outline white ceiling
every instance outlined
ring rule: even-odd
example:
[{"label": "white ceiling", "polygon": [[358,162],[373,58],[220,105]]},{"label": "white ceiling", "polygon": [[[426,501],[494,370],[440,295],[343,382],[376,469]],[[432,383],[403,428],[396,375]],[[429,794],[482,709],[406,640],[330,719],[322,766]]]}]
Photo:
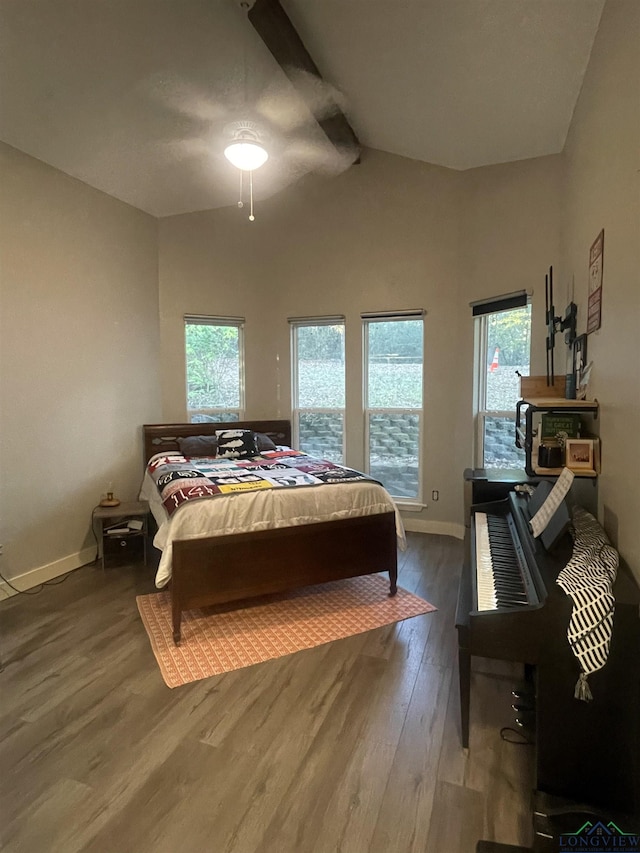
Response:
[{"label": "white ceiling", "polygon": [[[350,166],[350,160],[338,155],[246,19],[236,0],[0,0],[0,140],[149,213],[162,216],[237,203],[239,174],[222,156],[228,122],[248,115],[258,119],[266,133],[270,159],[256,176],[256,196],[263,199],[311,171],[332,175]],[[366,146],[459,170],[554,153],[562,150],[605,0],[281,0],[284,7],[328,84],[316,91],[319,102],[339,98],[360,141]]]}]

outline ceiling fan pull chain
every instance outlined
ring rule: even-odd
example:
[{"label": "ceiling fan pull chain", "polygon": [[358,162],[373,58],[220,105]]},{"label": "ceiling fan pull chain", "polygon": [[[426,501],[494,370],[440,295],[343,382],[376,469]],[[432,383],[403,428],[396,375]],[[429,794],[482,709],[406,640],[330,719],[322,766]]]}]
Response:
[{"label": "ceiling fan pull chain", "polygon": [[243,172],[244,171],[240,170],[240,191],[238,204],[238,208],[243,208]]},{"label": "ceiling fan pull chain", "polygon": [[249,220],[253,222],[255,218],[253,212],[253,189],[252,170],[249,171],[250,189],[250,213]]}]

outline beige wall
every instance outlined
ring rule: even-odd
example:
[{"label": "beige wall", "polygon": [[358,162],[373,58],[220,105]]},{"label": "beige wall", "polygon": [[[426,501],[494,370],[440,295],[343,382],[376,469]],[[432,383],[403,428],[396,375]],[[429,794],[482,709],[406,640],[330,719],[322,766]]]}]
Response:
[{"label": "beige wall", "polygon": [[1,242],[0,295],[0,540],[4,547],[1,572],[12,579],[37,569],[36,576],[21,579],[23,585],[76,566],[96,553],[90,529],[91,512],[110,480],[123,500],[136,497],[141,475],[140,423],[159,418],[158,322],[156,220],[5,145],[0,145],[0,232]]},{"label": "beige wall", "polygon": [[[562,157],[557,155],[470,170],[464,173],[465,189],[461,249],[468,301],[524,289],[532,295],[531,374],[545,374],[546,368],[544,279],[550,265],[558,265],[560,254]],[[556,288],[560,304],[566,304],[564,282],[559,282]],[[558,349],[558,373],[565,373],[565,360]],[[467,349],[466,361],[471,362],[472,355]],[[465,342],[471,338],[467,328]]]},{"label": "beige wall", "polygon": [[208,315],[246,317],[248,328],[245,341],[246,373],[246,395],[250,403],[249,415],[253,417],[272,417],[279,412],[274,408],[276,375],[272,341],[274,315],[271,310],[270,283],[265,279],[264,264],[258,256],[255,239],[258,223],[251,224],[234,208],[166,218],[159,221],[159,288],[163,414],[165,421],[185,421],[186,411],[184,313]]},{"label": "beige wall", "polygon": [[462,471],[472,463],[472,324],[469,301],[522,288],[533,291],[533,370],[544,371],[544,274],[551,263],[557,270],[557,306],[564,306],[574,284],[581,332],[585,326],[588,248],[601,228],[605,229],[603,326],[589,338],[589,355],[595,362],[592,391],[602,404],[603,473],[600,482],[600,517],[640,578],[640,556],[635,527],[640,516],[639,466],[632,444],[640,429],[639,344],[639,70],[640,5],[633,0],[608,0],[564,154],[458,173],[374,151],[365,151],[362,164],[329,181],[309,178],[270,200],[258,202],[255,224],[235,208],[168,218],[159,222],[6,146],[2,146],[0,340],[0,543],[4,544],[3,572],[12,577],[43,566],[52,576],[93,550],[88,524],[91,510],[110,479],[122,497],[134,497],[138,486],[141,423],[185,418],[183,314],[192,313],[246,316],[247,415],[252,418],[290,415],[289,316],[340,313],[347,315],[348,397],[348,464],[363,465],[361,394],[361,311],[425,308],[425,498],[436,488],[442,499],[406,517],[412,528],[457,533],[462,523]]},{"label": "beige wall", "polygon": [[640,4],[635,0],[609,0],[605,7],[565,149],[566,180],[563,272],[565,278],[575,278],[575,299],[578,305],[578,333],[586,331],[589,248],[604,227],[604,273],[601,329],[588,336],[588,356],[594,363],[590,393],[601,402],[600,433],[602,444],[602,475],[599,480],[599,517],[640,581],[640,459],[635,451],[640,433]]},{"label": "beige wall", "polygon": [[[544,308],[544,289],[538,286],[549,263],[556,261],[559,247],[559,156],[458,173],[375,151],[366,151],[361,164],[332,181],[307,180],[258,206],[253,224],[236,208],[174,217],[160,222],[159,257],[163,363],[163,406],[166,419],[185,419],[183,315],[187,313],[246,315],[247,375],[247,416],[290,416],[290,361],[288,316],[346,315],[347,321],[347,463],[360,468],[364,462],[363,445],[361,311],[425,308],[424,495],[428,506],[420,513],[404,514],[409,527],[437,532],[462,532],[462,472],[472,464],[472,405],[473,326],[469,301],[522,288],[534,289]],[[439,490],[440,501],[431,502],[431,490]]]},{"label": "beige wall", "polygon": [[[288,317],[343,313],[347,319],[347,462],[359,468],[363,465],[361,382],[361,312],[386,309],[426,308],[426,406],[438,415],[429,419],[426,427],[427,469],[426,488],[439,488],[442,497],[436,517],[447,523],[456,517],[456,503],[462,499],[448,474],[454,449],[443,456],[437,444],[450,440],[451,427],[461,409],[458,397],[442,393],[447,383],[431,377],[460,371],[455,345],[450,344],[458,338],[460,317],[456,309],[458,282],[459,175],[374,151],[365,152],[362,164],[333,181],[307,180],[268,201],[258,203],[255,223],[247,223],[246,214],[235,209],[182,216],[162,221],[160,229],[160,298],[162,325],[164,415],[184,419],[184,363],[181,320],[183,313],[216,313],[246,316],[247,417],[290,415],[290,362]],[[447,350],[452,358],[442,359]]]}]

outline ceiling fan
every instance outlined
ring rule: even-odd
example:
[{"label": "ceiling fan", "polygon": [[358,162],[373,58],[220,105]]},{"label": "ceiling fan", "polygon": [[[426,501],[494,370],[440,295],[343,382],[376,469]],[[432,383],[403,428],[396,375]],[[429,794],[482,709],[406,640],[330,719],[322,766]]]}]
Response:
[{"label": "ceiling fan", "polygon": [[265,198],[309,173],[333,175],[343,172],[360,158],[360,144],[343,111],[345,99],[337,89],[324,80],[278,0],[235,0],[245,15],[250,39],[251,25],[282,69],[259,79],[247,72],[246,59],[235,68],[229,78],[208,91],[196,90],[191,84],[173,81],[171,87],[163,86],[158,93],[166,105],[170,105],[196,124],[198,137],[186,136],[172,144],[185,156],[193,155],[220,158],[225,151],[245,149],[245,153],[261,154],[257,165],[248,168],[235,163],[240,169],[241,192],[239,206],[243,207],[242,184],[248,184],[253,198],[252,171],[263,164],[260,195]]},{"label": "ceiling fan", "polygon": [[[255,0],[248,12],[248,19],[276,60],[308,105],[323,131],[335,147],[352,148],[358,160],[360,153],[360,144],[354,131],[340,107],[339,98],[334,100],[330,111],[325,110],[331,99],[331,94],[318,68],[307,50],[289,18],[278,0]],[[324,97],[317,98],[318,88],[324,89]],[[248,0],[239,0],[243,5]]]}]

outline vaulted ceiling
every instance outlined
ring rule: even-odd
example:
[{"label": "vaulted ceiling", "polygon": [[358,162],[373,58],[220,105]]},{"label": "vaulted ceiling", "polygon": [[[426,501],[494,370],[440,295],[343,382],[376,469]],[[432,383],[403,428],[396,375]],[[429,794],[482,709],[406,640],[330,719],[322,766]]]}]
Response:
[{"label": "vaulted ceiling", "polygon": [[322,75],[322,80],[300,70],[283,72],[250,19],[259,8],[245,8],[238,0],[0,0],[0,140],[157,217],[237,203],[239,174],[222,155],[233,122],[248,117],[258,125],[271,155],[255,183],[258,198],[273,194],[310,171],[330,177],[350,167],[358,153],[351,147],[333,145],[318,122],[332,121],[340,106],[362,145],[459,170],[560,152],[565,140],[605,0],[281,0],[281,6]]}]

